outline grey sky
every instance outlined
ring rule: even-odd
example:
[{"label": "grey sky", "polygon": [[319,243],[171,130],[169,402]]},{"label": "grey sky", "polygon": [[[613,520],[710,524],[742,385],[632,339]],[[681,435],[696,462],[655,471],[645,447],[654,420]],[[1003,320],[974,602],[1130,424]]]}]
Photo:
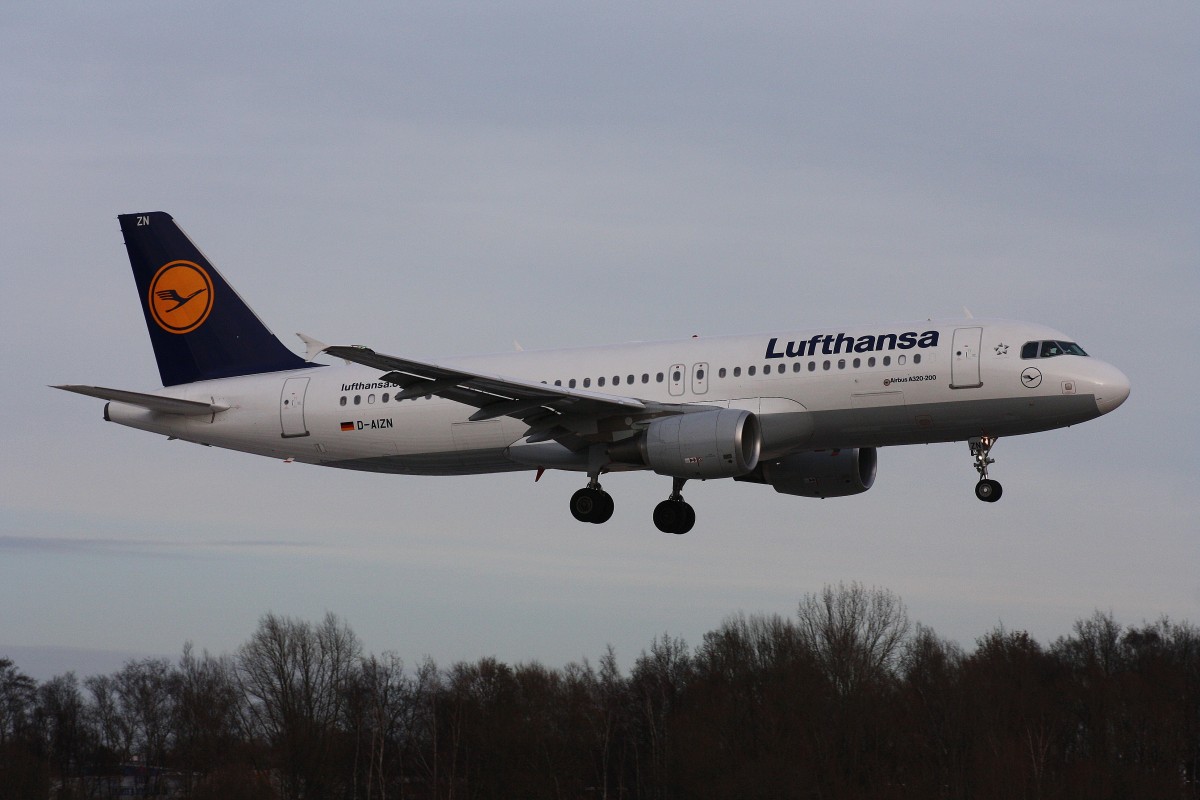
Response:
[{"label": "grey sky", "polygon": [[[242,4],[7,4],[0,12],[0,221],[3,447],[0,469],[0,644],[177,654],[186,639],[218,653],[237,646],[267,610],[314,619],[328,609],[345,617],[373,650],[449,660],[487,655],[560,664],[614,644],[626,660],[664,630],[693,642],[735,610],[791,613],[801,594],[844,579],[889,587],[941,634],[968,640],[999,622],[1051,638],[1099,606],[1127,623],[1164,614],[1200,620],[1195,400],[1200,275],[1200,6],[1097,3],[724,5],[532,3],[276,8]],[[645,474],[610,477],[618,511],[603,528],[576,524],[565,507],[578,475],[399,478],[309,468],[183,444],[102,423],[100,403],[44,388],[64,381],[153,390],[159,383],[115,215],[152,209],[171,212],[273,330],[294,347],[293,331],[418,357],[646,339],[975,314],[1028,319],[1060,328],[1131,376],[1133,396],[1117,413],[1078,428],[1000,441],[994,452],[1006,497],[994,507],[977,502],[966,444],[883,450],[876,488],[859,498],[811,502],[728,481],[688,486],[701,523],[685,538],[658,534],[648,519],[670,480]]]}]

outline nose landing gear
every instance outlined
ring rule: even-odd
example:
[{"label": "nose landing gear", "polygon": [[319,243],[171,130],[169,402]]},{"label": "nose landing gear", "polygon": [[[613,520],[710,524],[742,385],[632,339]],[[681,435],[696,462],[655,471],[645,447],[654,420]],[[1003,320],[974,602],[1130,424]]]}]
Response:
[{"label": "nose landing gear", "polygon": [[997,438],[984,436],[972,438],[968,440],[970,451],[974,459],[974,466],[979,474],[980,479],[975,488],[975,493],[978,499],[985,502],[996,502],[1002,496],[1002,487],[999,482],[988,478],[988,466],[996,462],[990,456],[991,447],[995,444]]}]

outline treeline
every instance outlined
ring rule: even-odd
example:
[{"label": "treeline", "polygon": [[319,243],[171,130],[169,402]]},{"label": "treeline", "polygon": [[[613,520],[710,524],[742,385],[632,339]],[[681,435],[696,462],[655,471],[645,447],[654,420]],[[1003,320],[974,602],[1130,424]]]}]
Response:
[{"label": "treeline", "polygon": [[998,628],[980,637],[970,653],[925,627],[912,624],[895,594],[854,584],[834,586],[802,598],[794,617],[736,615],[691,647],[667,635],[655,638],[625,674],[610,647],[598,660],[552,669],[533,662],[511,665],[490,658],[440,667],[431,660],[407,668],[395,655],[367,655],[350,626],[331,614],[318,624],[268,614],[235,654],[217,657],[185,647],[176,664],[162,659],[132,660],[116,673],[78,680],[71,672],[39,684],[0,658],[0,798],[80,798],[135,794],[228,799],[549,798],[1200,798],[1200,630],[1165,620],[1124,628],[1103,612],[1076,623],[1071,634],[1044,647],[1025,633]]}]

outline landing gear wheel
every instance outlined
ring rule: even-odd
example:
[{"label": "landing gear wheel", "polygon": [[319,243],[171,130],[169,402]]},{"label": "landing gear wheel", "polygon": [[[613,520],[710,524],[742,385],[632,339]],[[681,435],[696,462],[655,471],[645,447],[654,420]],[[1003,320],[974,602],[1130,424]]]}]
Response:
[{"label": "landing gear wheel", "polygon": [[572,497],[570,503],[570,509],[573,516],[579,521],[600,524],[607,521],[613,514],[615,506],[612,496],[600,489],[586,488],[577,491]]},{"label": "landing gear wheel", "polygon": [[983,479],[976,484],[975,491],[977,498],[985,502],[995,502],[1000,499],[1002,492],[1002,485],[997,481],[989,479]]},{"label": "landing gear wheel", "polygon": [[655,525],[661,531],[678,535],[685,534],[693,528],[696,520],[695,510],[687,503],[681,500],[668,499],[661,502],[656,506],[653,515]]},{"label": "landing gear wheel", "polygon": [[614,500],[610,494],[601,490],[595,490],[599,492],[600,498],[599,506],[594,517],[590,521],[595,524],[601,524],[608,521],[612,516],[614,512],[615,506]]}]

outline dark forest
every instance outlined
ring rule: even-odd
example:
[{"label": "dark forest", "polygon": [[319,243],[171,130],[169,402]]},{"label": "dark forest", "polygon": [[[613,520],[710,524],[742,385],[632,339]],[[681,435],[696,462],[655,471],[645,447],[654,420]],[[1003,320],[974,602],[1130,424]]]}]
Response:
[{"label": "dark forest", "polygon": [[1165,619],[1124,627],[1102,611],[1075,623],[1070,633],[1044,645],[1021,631],[997,627],[964,648],[909,620],[901,599],[889,591],[850,583],[802,597],[793,616],[732,615],[693,646],[667,634],[656,636],[625,672],[610,647],[597,658],[552,669],[535,662],[507,664],[492,658],[441,666],[430,659],[408,665],[392,654],[366,654],[351,627],[333,614],[316,623],[270,614],[232,655],[198,654],[187,644],[178,659],[131,660],[114,674],[78,678],[70,672],[40,684],[0,657],[0,799],[150,796],[300,800],[571,798],[1198,798],[1200,788],[1200,629]]}]

